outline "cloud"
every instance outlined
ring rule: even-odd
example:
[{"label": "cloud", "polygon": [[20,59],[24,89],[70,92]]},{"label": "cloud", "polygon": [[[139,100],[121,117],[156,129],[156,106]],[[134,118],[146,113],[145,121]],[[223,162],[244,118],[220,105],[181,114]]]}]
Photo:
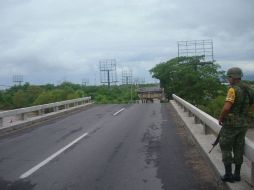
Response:
[{"label": "cloud", "polygon": [[0,63],[2,67],[0,74],[0,80],[7,84],[13,74],[22,74],[30,83],[54,83],[65,78],[71,81],[80,83],[83,78],[88,78],[92,81],[98,81],[99,72],[98,65],[100,59],[117,59],[118,69],[127,67],[133,70],[133,76],[150,78],[149,70],[157,64],[177,56],[177,41],[212,39],[214,43],[214,58],[225,68],[236,65],[241,66],[248,72],[253,72],[252,66],[254,62],[254,23],[253,0],[226,0],[222,1],[216,0],[191,0],[187,1],[181,0],[107,0],[78,0],[74,1],[64,0],[38,0],[34,1],[28,0],[0,1]]},{"label": "cloud", "polygon": [[249,74],[254,74],[254,61],[252,60],[248,61],[221,61],[220,64],[221,65],[223,70],[226,70],[230,68],[231,67],[240,67],[243,71],[244,73]]}]

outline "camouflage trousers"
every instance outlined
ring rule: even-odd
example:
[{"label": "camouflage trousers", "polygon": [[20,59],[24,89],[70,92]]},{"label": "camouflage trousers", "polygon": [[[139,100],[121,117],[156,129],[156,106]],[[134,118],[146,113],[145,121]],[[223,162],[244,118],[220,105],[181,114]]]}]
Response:
[{"label": "camouflage trousers", "polygon": [[234,127],[224,126],[222,129],[220,138],[219,142],[222,153],[222,160],[225,165],[234,163],[237,164],[242,164],[243,162],[243,158],[245,141],[245,137],[247,129],[246,127]]}]

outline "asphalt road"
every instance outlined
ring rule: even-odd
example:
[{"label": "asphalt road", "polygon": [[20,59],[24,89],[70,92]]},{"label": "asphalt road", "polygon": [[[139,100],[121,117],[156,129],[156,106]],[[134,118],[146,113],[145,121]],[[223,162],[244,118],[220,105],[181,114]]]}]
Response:
[{"label": "asphalt road", "polygon": [[169,104],[154,104],[114,105],[95,105],[88,109],[59,118],[42,125],[0,138],[0,189],[27,190],[162,190],[183,190],[216,189],[216,183],[213,175],[195,147],[188,144],[186,140],[186,132],[177,119]]}]

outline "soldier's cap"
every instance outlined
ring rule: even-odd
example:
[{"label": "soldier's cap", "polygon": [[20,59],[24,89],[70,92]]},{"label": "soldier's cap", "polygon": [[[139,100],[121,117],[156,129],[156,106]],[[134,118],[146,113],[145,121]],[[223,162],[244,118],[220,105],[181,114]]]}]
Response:
[{"label": "soldier's cap", "polygon": [[229,77],[237,79],[241,79],[243,76],[243,74],[242,70],[238,67],[233,67],[229,69],[228,69],[227,73],[227,77]]}]

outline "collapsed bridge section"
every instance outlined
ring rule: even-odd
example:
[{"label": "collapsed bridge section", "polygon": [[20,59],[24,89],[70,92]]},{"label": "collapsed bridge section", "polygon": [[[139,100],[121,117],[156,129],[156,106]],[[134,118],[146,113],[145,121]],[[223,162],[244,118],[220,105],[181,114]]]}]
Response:
[{"label": "collapsed bridge section", "polygon": [[140,99],[140,103],[158,102],[163,101],[165,99],[164,90],[163,88],[157,87],[148,87],[144,88],[139,88],[137,91],[138,95]]}]

